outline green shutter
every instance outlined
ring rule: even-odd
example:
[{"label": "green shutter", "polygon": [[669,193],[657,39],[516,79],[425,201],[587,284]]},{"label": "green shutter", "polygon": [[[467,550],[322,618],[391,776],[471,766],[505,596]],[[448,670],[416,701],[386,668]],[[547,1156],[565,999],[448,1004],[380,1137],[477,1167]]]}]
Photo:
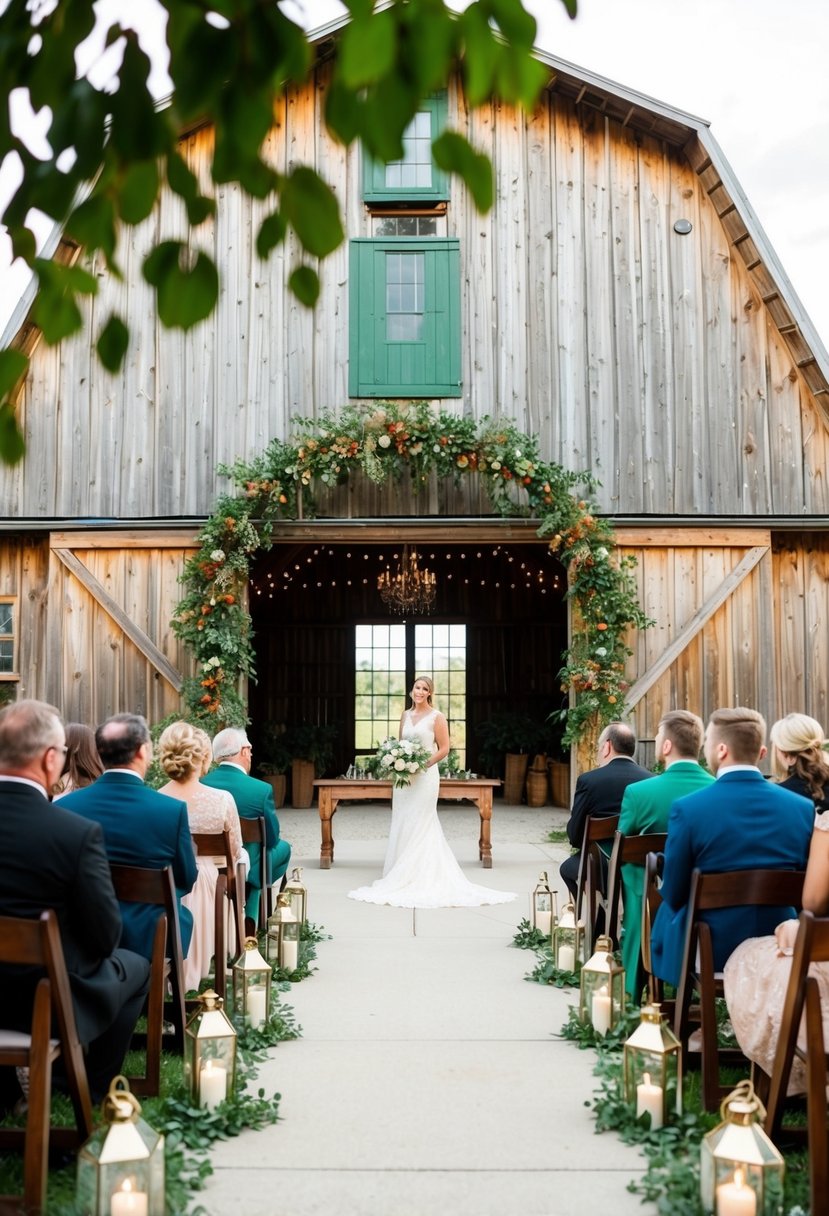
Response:
[{"label": "green shutter", "polygon": [[[458,239],[433,238],[418,240],[407,238],[389,238],[382,240],[355,239],[350,245],[349,392],[351,396],[426,397],[461,397],[460,255]],[[423,256],[424,281],[422,327],[417,340],[390,340],[386,304],[386,264],[389,253],[417,253]]]}]

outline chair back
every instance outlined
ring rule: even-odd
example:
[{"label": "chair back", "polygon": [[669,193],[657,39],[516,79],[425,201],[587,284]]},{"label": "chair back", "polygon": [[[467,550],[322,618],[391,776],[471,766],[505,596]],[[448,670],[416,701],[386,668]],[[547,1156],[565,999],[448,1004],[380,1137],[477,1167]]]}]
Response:
[{"label": "chair back", "polygon": [[605,932],[610,936],[614,943],[618,942],[619,917],[622,889],[622,866],[626,864],[645,865],[648,853],[658,853],[663,852],[667,838],[667,833],[651,833],[640,835],[626,835],[616,829],[608,868],[607,887],[607,897],[605,902],[606,918]]},{"label": "chair back", "polygon": [[240,825],[243,844],[260,844],[259,877],[259,885],[262,894],[259,903],[259,928],[265,931],[267,924],[267,919],[270,912],[271,891],[267,880],[267,835],[266,822],[263,814],[253,818],[240,816]]},{"label": "chair back", "polygon": [[600,842],[613,840],[618,825],[619,814],[604,816],[587,816],[585,824],[579,861],[579,869],[577,878],[576,907],[577,920],[583,914],[583,906],[585,890],[587,885],[590,858],[593,850]]},{"label": "chair back", "polygon": [[203,857],[223,857],[227,883],[227,890],[232,900],[235,912],[237,954],[241,954],[244,950],[245,933],[244,922],[245,893],[244,888],[244,869],[238,869],[229,830],[225,828],[222,832],[212,833],[193,832],[192,839],[198,854]]},{"label": "chair back", "polygon": [[660,890],[660,882],[664,857],[663,853],[649,852],[646,856],[644,864],[644,888],[642,904],[641,945],[642,964],[648,976],[648,993],[650,1002],[664,1006],[664,987],[661,979],[653,974],[651,948],[651,936],[653,923],[659,906],[662,902]]}]

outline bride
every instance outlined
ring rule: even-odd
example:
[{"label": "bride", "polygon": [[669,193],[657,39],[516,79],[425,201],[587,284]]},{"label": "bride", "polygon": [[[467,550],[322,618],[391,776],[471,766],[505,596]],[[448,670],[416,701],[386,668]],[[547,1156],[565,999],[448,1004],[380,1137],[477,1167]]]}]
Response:
[{"label": "bride", "polygon": [[473,884],[467,880],[446,841],[436,812],[440,781],[438,764],[449,753],[450,743],[446,718],[432,705],[433,683],[428,677],[418,677],[411,691],[411,706],[401,717],[399,737],[416,740],[432,753],[424,771],[415,775],[408,786],[393,789],[391,828],[382,877],[369,886],[350,891],[348,897],[365,902],[410,908],[472,907],[509,902],[517,897],[513,894]]}]

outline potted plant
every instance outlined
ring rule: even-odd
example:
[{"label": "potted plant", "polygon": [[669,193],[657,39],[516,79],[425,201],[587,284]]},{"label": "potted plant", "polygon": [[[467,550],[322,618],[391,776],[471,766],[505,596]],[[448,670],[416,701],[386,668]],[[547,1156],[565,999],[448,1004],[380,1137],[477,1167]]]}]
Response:
[{"label": "potted plant", "polygon": [[315,776],[322,777],[332,761],[337,728],[333,725],[300,724],[288,727],[284,735],[285,745],[292,756],[291,769],[291,802],[294,807],[311,807],[313,799],[313,781]]},{"label": "potted plant", "polygon": [[258,772],[273,788],[275,804],[277,808],[284,806],[286,797],[287,771],[291,764],[292,754],[286,743],[286,730],[284,724],[270,721],[265,724],[262,733],[260,747],[262,759],[258,766]]},{"label": "potted plant", "polygon": [[482,741],[479,753],[480,761],[487,773],[504,773],[503,797],[506,803],[519,804],[522,799],[530,756],[545,752],[549,733],[547,724],[522,711],[506,710],[495,714],[478,724],[477,732]]}]

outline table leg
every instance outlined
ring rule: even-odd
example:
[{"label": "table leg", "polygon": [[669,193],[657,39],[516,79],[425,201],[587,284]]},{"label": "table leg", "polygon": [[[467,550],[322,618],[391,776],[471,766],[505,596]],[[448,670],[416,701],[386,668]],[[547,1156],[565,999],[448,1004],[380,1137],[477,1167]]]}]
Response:
[{"label": "table leg", "polygon": [[330,869],[333,863],[334,847],[332,824],[333,815],[336,810],[337,803],[331,790],[324,787],[319,787],[319,811],[321,831],[320,869]]},{"label": "table leg", "polygon": [[492,868],[491,832],[492,801],[492,787],[485,787],[480,792],[476,800],[479,810],[481,825],[481,833],[479,841],[479,857],[483,868],[488,869]]}]

